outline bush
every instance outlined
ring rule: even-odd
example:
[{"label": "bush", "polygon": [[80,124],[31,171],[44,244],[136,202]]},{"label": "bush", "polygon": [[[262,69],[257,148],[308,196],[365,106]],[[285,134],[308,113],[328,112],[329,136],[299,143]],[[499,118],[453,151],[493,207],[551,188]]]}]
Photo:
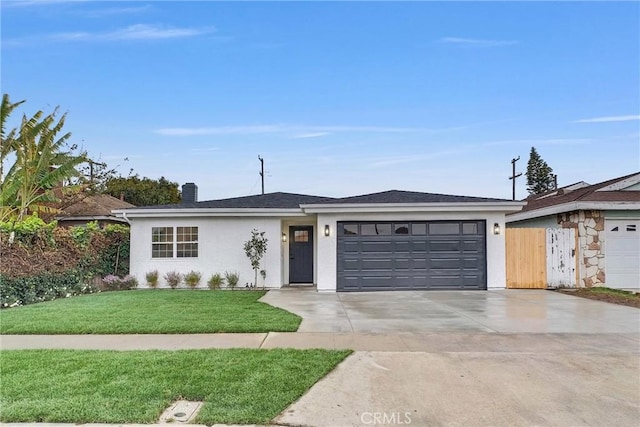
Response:
[{"label": "bush", "polygon": [[56,227],[57,223],[56,220],[47,224],[35,214],[25,218],[21,221],[11,220],[5,222],[0,220],[0,232],[6,235],[7,240],[13,239],[13,241],[24,243],[29,243],[38,236],[46,240],[51,241],[53,231]]},{"label": "bush", "polygon": [[145,274],[145,278],[148,286],[152,288],[156,288],[158,285],[159,275],[158,270],[155,270],[148,272]]},{"label": "bush", "polygon": [[169,286],[173,289],[177,288],[180,283],[182,280],[182,274],[179,273],[175,271],[169,271],[171,272],[167,272],[164,276],[165,281],[169,284]]},{"label": "bush", "polygon": [[192,270],[184,276],[184,280],[187,286],[192,289],[196,288],[200,283],[201,279],[201,273]]},{"label": "bush", "polygon": [[134,289],[139,285],[136,278],[130,275],[121,278],[115,275],[108,275],[102,279],[103,286],[105,291],[114,291]]},{"label": "bush", "polygon": [[239,281],[239,273],[237,272],[227,272],[229,271],[225,272],[225,280],[229,288],[234,289],[237,285]]},{"label": "bush", "polygon": [[215,273],[207,282],[209,289],[214,290],[220,289],[224,283],[225,281],[221,274],[219,273]]},{"label": "bush", "polygon": [[77,295],[97,292],[97,289],[84,281],[82,276],[74,271],[68,271],[67,273],[60,275],[43,274],[35,276],[11,278],[0,274],[0,307],[5,308],[18,306],[62,298],[66,298]]}]

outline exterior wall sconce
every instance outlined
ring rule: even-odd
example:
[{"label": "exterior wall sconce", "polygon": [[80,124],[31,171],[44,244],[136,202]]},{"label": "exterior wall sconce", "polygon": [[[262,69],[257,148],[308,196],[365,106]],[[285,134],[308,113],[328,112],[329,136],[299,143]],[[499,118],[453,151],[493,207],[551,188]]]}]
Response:
[{"label": "exterior wall sconce", "polygon": [[493,234],[495,235],[499,235],[501,232],[501,228],[499,224],[500,223],[494,223],[493,228]]},{"label": "exterior wall sconce", "polygon": [[283,243],[284,242],[287,242],[288,238],[286,233],[284,232],[283,231],[281,239]]},{"label": "exterior wall sconce", "polygon": [[328,237],[329,235],[330,237],[330,227],[329,225],[325,225],[324,228],[324,236]]}]

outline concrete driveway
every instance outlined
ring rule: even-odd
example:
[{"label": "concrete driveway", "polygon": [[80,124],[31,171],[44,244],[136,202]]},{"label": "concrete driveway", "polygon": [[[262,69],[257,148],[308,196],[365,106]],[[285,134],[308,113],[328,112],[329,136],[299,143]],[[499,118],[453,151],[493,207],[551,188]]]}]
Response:
[{"label": "concrete driveway", "polygon": [[471,333],[476,332],[525,333],[611,333],[640,334],[640,317],[637,309],[541,290],[459,291],[425,291],[346,293],[319,293],[309,288],[290,288],[270,291],[260,300],[271,305],[285,309],[301,316],[303,320],[298,332],[345,332],[390,334],[398,333],[453,332]]},{"label": "concrete driveway", "polygon": [[[273,421],[280,425],[315,426],[362,426],[383,425],[406,426],[637,426],[640,421],[640,310],[546,291],[515,290],[480,292],[396,292],[319,294],[312,290],[269,291],[262,300],[301,315],[303,320],[298,336],[318,337],[331,336],[335,346],[364,350],[379,347],[381,351],[357,351]],[[264,342],[276,344],[278,336]],[[408,346],[409,351],[393,351]]]}]

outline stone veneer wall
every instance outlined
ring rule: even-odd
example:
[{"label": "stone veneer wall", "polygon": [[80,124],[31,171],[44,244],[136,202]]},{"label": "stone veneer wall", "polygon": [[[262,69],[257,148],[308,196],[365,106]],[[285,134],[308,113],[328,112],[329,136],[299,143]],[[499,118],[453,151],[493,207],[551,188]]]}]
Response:
[{"label": "stone veneer wall", "polygon": [[578,287],[605,286],[604,231],[604,212],[596,210],[580,210],[558,215],[558,223],[563,228],[573,228],[577,229],[578,237],[578,248],[580,280]]}]

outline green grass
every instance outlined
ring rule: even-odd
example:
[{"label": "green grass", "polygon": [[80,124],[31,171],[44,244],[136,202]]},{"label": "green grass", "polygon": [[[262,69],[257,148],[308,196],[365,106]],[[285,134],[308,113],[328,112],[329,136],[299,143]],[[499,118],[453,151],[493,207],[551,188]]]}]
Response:
[{"label": "green grass", "polygon": [[0,352],[0,422],[124,423],[155,423],[163,411],[174,401],[180,398],[205,402],[195,422],[208,424],[223,423],[267,423],[330,371],[348,355],[350,351],[276,349],[272,350],[231,349],[227,350],[137,351],[16,350]]},{"label": "green grass", "polygon": [[599,294],[603,294],[616,296],[623,297],[627,297],[631,299],[640,299],[640,294],[635,293],[628,291],[618,289],[614,289],[605,287],[593,287],[588,289],[588,292]]},{"label": "green grass", "polygon": [[5,334],[136,334],[207,333],[287,332],[296,331],[301,321],[299,316],[257,301],[265,293],[257,291],[200,291],[178,290],[141,290],[135,291],[109,292],[87,295],[1,310],[0,315],[0,333]]}]

